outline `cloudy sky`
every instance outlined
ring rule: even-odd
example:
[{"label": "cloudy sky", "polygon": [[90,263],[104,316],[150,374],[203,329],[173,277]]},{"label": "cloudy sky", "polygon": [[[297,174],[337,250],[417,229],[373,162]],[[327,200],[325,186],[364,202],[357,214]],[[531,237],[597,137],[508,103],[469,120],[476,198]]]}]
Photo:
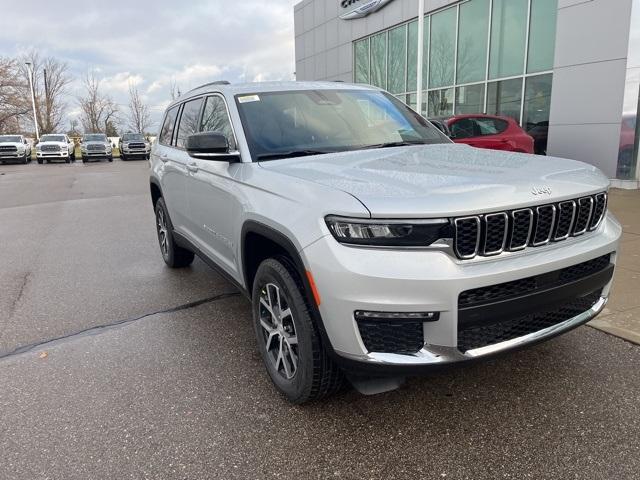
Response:
[{"label": "cloudy sky", "polygon": [[[33,49],[46,56],[54,56],[68,63],[72,75],[79,80],[89,69],[97,72],[105,89],[126,113],[129,81],[135,82],[153,110],[153,116],[156,121],[169,100],[171,83],[174,79],[182,92],[208,81],[225,79],[231,82],[292,79],[295,68],[294,55],[293,6],[300,0],[144,0],[77,1],[73,0],[29,0],[13,1],[3,0],[1,9],[0,56],[14,57]],[[69,90],[69,116],[78,115],[75,100],[81,88],[77,79]]]}]

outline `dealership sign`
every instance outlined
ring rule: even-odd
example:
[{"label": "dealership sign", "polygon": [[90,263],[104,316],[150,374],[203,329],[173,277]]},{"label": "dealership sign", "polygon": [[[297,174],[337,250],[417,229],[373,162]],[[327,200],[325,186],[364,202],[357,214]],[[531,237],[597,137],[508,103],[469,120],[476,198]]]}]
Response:
[{"label": "dealership sign", "polygon": [[364,17],[380,9],[393,0],[341,0],[340,4],[344,12],[340,16],[341,19],[350,20]]}]

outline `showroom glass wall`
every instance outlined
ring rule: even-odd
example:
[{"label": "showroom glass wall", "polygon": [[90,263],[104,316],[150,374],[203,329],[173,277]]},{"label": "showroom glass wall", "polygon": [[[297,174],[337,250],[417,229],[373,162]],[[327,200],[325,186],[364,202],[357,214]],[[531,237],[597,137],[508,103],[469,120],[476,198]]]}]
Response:
[{"label": "showroom glass wall", "polygon": [[[423,85],[424,97],[421,113],[431,118],[469,113],[487,113],[514,117],[536,140],[536,149],[540,154],[545,152],[550,106],[555,40],[557,0],[469,0],[425,16],[424,29]],[[418,21],[414,20],[354,42],[354,82],[374,85],[386,89],[416,109],[418,30]]]}]

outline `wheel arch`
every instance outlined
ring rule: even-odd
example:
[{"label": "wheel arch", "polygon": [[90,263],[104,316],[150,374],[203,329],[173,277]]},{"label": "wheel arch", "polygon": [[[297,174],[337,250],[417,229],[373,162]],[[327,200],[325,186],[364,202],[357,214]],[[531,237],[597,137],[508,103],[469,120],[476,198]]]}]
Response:
[{"label": "wheel arch", "polygon": [[152,202],[154,209],[159,198],[163,197],[162,189],[161,188],[159,183],[155,178],[151,178],[150,181],[150,191]]}]

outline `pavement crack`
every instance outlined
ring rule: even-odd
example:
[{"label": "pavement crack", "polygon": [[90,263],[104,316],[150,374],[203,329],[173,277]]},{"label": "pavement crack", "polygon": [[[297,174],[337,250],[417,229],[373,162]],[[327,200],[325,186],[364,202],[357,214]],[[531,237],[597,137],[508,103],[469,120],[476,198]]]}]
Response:
[{"label": "pavement crack", "polygon": [[[52,345],[78,337],[97,335],[113,329],[122,327],[152,316],[161,314],[172,313],[197,307],[206,304],[233,297],[239,296],[241,292],[228,292],[195,301],[142,315],[142,316],[115,321],[111,323],[95,326],[73,332],[65,335],[21,346],[13,350],[4,353],[0,352],[0,360],[2,360],[33,351],[40,348]],[[24,282],[26,285],[26,278]]]},{"label": "pavement crack", "polygon": [[9,310],[9,317],[11,317],[15,311],[23,295],[27,285],[31,277],[31,272],[28,272],[23,275],[19,288],[18,292],[15,298],[11,303]]}]

